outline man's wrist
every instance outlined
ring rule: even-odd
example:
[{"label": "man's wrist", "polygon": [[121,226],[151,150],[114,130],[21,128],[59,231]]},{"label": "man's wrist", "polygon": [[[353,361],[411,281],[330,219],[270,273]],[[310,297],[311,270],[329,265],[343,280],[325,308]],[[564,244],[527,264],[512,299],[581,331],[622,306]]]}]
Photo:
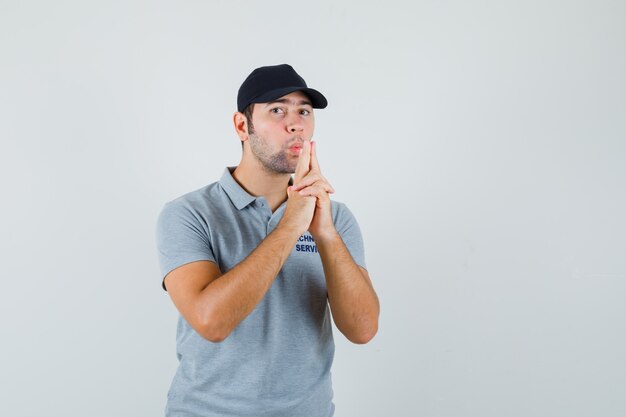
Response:
[{"label": "man's wrist", "polygon": [[340,235],[333,226],[331,229],[322,233],[316,233],[312,235],[317,245],[328,245],[341,239]]},{"label": "man's wrist", "polygon": [[275,229],[276,230],[280,232],[296,238],[296,239],[302,235],[302,234],[297,226],[289,223],[285,221],[281,220],[277,225]]}]

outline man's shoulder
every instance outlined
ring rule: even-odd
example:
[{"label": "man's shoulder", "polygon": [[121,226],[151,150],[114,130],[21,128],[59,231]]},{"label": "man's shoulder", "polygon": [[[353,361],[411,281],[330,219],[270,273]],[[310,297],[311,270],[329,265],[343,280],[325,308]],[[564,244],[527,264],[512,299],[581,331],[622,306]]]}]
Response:
[{"label": "man's shoulder", "polygon": [[199,205],[204,205],[208,201],[215,197],[216,193],[219,193],[219,181],[217,181],[197,189],[186,193],[166,203],[166,206],[196,207]]},{"label": "man's shoulder", "polygon": [[216,204],[219,206],[222,202],[223,196],[219,186],[219,180],[200,188],[186,193],[176,198],[165,203],[162,209],[161,216],[164,217],[190,218],[195,217],[207,218],[216,208]]}]

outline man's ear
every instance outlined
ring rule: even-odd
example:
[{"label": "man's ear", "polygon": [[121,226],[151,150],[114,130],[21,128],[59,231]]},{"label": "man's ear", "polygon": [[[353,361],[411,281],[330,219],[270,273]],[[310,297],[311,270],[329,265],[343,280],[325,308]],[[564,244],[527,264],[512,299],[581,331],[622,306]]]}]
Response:
[{"label": "man's ear", "polygon": [[248,138],[248,133],[247,118],[243,113],[239,112],[235,112],[233,116],[233,121],[236,132],[242,142],[245,142]]}]

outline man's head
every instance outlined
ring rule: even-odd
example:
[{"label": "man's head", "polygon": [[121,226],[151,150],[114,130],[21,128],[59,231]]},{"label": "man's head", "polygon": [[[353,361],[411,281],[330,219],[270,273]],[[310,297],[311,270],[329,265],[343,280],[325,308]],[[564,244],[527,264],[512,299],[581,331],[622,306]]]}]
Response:
[{"label": "man's head", "polygon": [[242,161],[255,160],[266,170],[275,173],[294,173],[302,143],[311,139],[314,127],[313,108],[324,108],[328,105],[325,97],[316,90],[308,88],[304,80],[288,64],[274,66],[257,68],[246,79],[239,90],[237,101],[238,111],[234,116],[235,129],[242,142],[244,155]]}]

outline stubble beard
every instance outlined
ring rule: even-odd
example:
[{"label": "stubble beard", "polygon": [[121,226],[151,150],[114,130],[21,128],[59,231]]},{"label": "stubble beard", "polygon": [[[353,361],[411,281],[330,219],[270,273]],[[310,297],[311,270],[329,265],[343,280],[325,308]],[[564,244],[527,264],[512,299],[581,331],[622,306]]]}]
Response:
[{"label": "stubble beard", "polygon": [[297,163],[297,160],[290,159],[288,153],[288,147],[285,148],[273,153],[270,147],[265,139],[255,133],[249,134],[249,143],[253,154],[260,163],[266,172],[274,174],[294,174]]}]

